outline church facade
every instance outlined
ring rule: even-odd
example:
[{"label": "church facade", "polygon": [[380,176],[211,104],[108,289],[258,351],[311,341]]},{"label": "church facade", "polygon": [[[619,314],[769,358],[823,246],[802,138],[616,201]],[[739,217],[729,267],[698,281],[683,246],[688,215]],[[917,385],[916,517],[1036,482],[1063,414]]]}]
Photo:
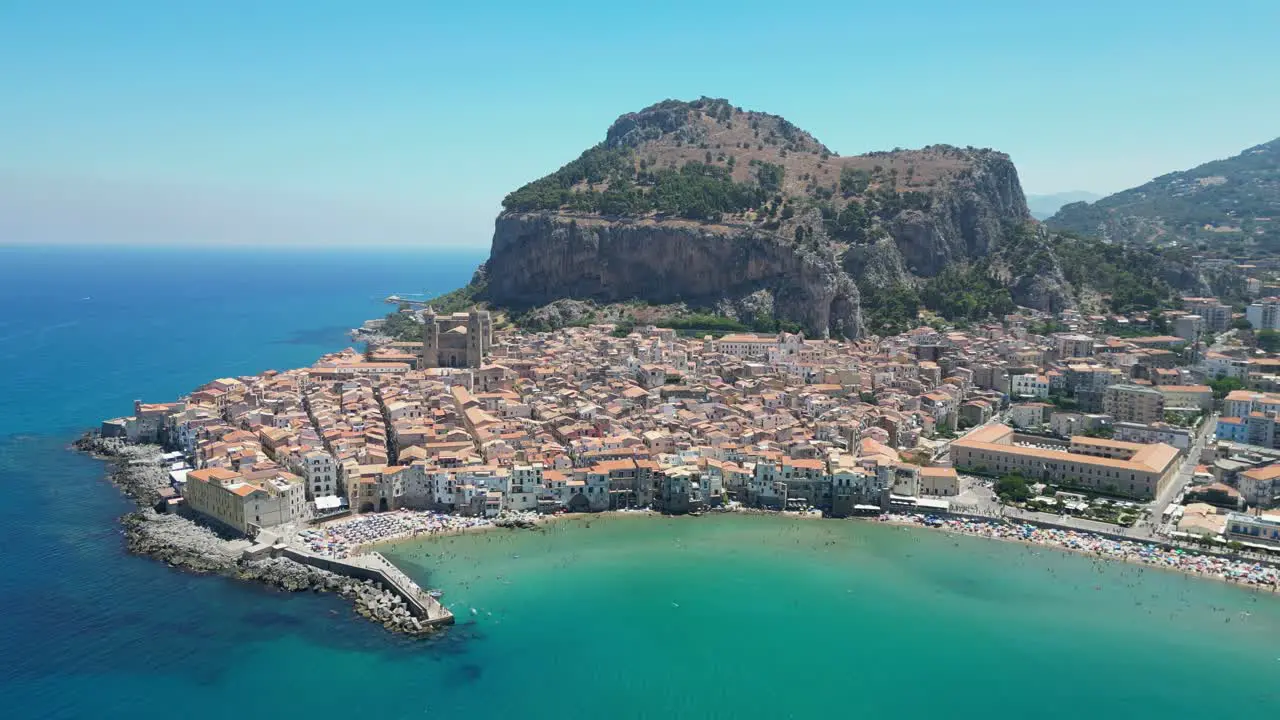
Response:
[{"label": "church facade", "polygon": [[420,367],[426,368],[443,367],[447,368],[480,367],[492,344],[492,325],[490,312],[481,310],[439,315],[429,308],[424,316],[423,343]]}]

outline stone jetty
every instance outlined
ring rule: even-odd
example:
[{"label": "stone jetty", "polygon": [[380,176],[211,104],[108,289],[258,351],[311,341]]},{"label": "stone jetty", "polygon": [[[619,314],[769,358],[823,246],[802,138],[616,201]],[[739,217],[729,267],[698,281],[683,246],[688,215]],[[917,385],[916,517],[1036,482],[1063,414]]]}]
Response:
[{"label": "stone jetty", "polygon": [[[454,618],[406,577],[405,588],[397,588],[393,577],[383,582],[374,579],[384,577],[371,571],[351,573],[294,559],[274,547],[263,553],[247,539],[224,537],[209,527],[180,515],[157,512],[161,488],[167,486],[167,474],[159,462],[160,446],[130,444],[89,434],[75,442],[74,448],[108,462],[108,479],[138,504],[139,508],[120,519],[128,551],[152,557],[176,568],[258,582],[283,591],[334,592],[350,599],[358,615],[379,623],[393,632],[424,636]],[[406,599],[406,590],[433,602],[442,612],[435,613]]]}]

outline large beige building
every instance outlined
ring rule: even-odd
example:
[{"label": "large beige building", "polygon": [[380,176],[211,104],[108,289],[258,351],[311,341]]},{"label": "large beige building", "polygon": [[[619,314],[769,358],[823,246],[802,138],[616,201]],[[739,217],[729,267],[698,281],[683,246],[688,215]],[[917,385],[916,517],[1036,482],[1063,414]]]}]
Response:
[{"label": "large beige building", "polygon": [[1165,397],[1164,407],[1171,409],[1197,409],[1207,411],[1213,408],[1213,399],[1212,388],[1206,385],[1162,385],[1155,388]]},{"label": "large beige building", "polygon": [[237,532],[251,536],[259,529],[274,527],[303,518],[305,513],[305,487],[301,478],[286,472],[276,472],[268,476],[250,480],[239,473],[222,468],[208,468],[188,472],[184,495],[184,500],[188,508]]},{"label": "large beige building", "polygon": [[1107,387],[1103,396],[1103,411],[1111,416],[1115,422],[1132,422],[1148,424],[1163,421],[1164,417],[1165,397],[1158,389],[1138,385],[1118,384]]},{"label": "large beige building", "polygon": [[1141,444],[1080,436],[1073,437],[1069,447],[1048,450],[1044,438],[1027,438],[1025,445],[1009,426],[996,424],[982,428],[952,443],[950,450],[952,463],[958,469],[995,474],[1019,473],[1032,480],[1090,489],[1143,499],[1154,498],[1176,474],[1179,450],[1163,443]]}]

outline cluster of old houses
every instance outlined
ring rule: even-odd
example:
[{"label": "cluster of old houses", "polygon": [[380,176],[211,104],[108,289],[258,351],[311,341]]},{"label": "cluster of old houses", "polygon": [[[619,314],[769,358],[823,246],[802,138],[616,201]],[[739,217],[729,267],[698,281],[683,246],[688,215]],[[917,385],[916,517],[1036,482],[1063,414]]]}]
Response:
[{"label": "cluster of old houses", "polygon": [[[212,381],[178,403],[136,405],[134,415],[105,422],[102,431],[136,440],[162,440],[186,455],[195,469],[174,471],[174,501],[244,532],[331,513],[417,508],[490,515],[507,510],[599,510],[647,506],[680,513],[731,500],[767,508],[813,507],[838,516],[906,497],[927,506],[960,494],[956,471],[937,465],[958,429],[981,428],[950,448],[959,467],[1025,468],[1044,477],[1148,497],[1165,483],[1187,431],[1163,422],[1168,409],[1207,410],[1213,397],[1188,355],[1186,339],[1169,335],[1122,339],[1089,333],[1091,319],[1063,314],[1073,331],[1036,336],[1023,315],[953,333],[924,327],[892,338],[843,342],[810,339],[797,334],[684,337],[669,329],[641,328],[619,338],[613,325],[568,328],[548,333],[494,332],[487,312],[449,315],[422,314],[423,341],[382,343],[363,354],[349,350],[323,357],[312,367]],[[1033,447],[995,419],[1002,412],[1019,432],[1042,426],[1070,438],[1101,424],[1115,428],[1118,444],[1104,448],[1069,440],[1062,448]],[[1030,451],[1074,453],[1072,458],[1019,457]],[[1075,408],[1067,412],[1044,400],[1069,397]],[[1134,443],[1172,446],[1173,452],[1129,448]]]}]

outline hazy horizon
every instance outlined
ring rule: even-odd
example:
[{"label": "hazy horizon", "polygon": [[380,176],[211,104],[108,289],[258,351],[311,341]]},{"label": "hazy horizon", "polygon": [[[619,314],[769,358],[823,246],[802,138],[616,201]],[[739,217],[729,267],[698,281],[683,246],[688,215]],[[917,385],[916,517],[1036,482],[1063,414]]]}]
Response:
[{"label": "hazy horizon", "polygon": [[667,98],[725,97],[738,106],[784,116],[842,155],[942,143],[991,147],[1011,155],[1028,196],[1085,190],[1101,196],[1244,150],[1279,136],[1277,81],[1250,70],[1280,65],[1280,46],[1270,41],[1280,4],[1252,1],[1178,8],[1148,0],[1116,5],[1092,0],[1059,7],[1033,7],[1007,0],[969,7],[933,0],[889,5],[821,2],[800,14],[753,2],[646,5],[645,12],[580,3],[492,8],[385,3],[373,10],[326,2],[222,3],[124,0],[110,4],[53,1],[0,7],[0,90],[8,100],[0,130],[8,145],[0,160],[0,244],[307,245],[486,247],[504,194],[551,171],[601,140],[614,118]]}]

